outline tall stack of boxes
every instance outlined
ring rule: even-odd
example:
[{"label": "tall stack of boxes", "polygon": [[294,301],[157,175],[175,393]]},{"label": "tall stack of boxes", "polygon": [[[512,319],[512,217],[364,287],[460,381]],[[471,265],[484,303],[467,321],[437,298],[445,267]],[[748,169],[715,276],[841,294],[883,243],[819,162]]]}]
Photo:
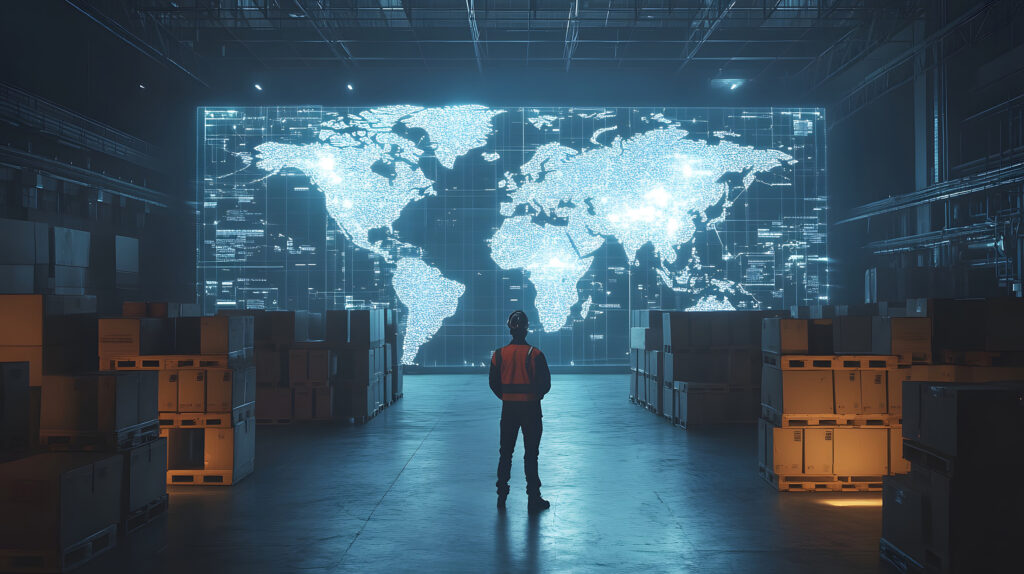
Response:
[{"label": "tall stack of boxes", "polygon": [[933,324],[932,355],[939,364],[915,365],[899,373],[903,419],[901,448],[907,473],[884,480],[881,556],[905,572],[931,572],[1002,571],[1018,557],[1020,512],[1024,511],[1024,496],[1015,488],[993,488],[993,482],[1019,476],[1024,467],[1020,453],[1024,448],[1024,383],[1024,339],[1019,333],[1024,320],[1024,301],[1017,299],[986,300],[908,300],[907,314],[929,318]]},{"label": "tall stack of boxes", "polygon": [[661,390],[663,378],[662,335],[662,310],[632,310],[630,317],[630,400],[636,404],[658,414],[663,414],[663,395]]},{"label": "tall stack of boxes", "polygon": [[[891,448],[900,433],[900,409],[897,401],[890,400],[889,372],[898,369],[899,355],[874,354],[872,335],[876,318],[869,316],[841,316],[830,319],[767,318],[763,321],[762,338],[763,354],[762,417],[759,423],[759,465],[761,477],[782,491],[808,491],[825,490],[848,491],[880,490],[882,477],[900,470],[898,448]],[[901,347],[900,330],[892,330],[898,341],[888,341],[890,346]]]},{"label": "tall stack of boxes", "polygon": [[390,366],[385,338],[387,315],[386,309],[366,309],[360,310],[328,311],[326,315],[326,342],[339,356],[336,410],[341,415],[362,423],[369,420],[394,400],[393,378],[386,375]]},{"label": "tall stack of boxes", "polygon": [[167,439],[166,466],[166,483],[171,484],[231,485],[250,474],[254,468],[255,370],[253,364],[253,317],[237,316],[200,317],[168,317],[163,304],[148,304],[145,316],[140,316],[141,311],[126,303],[125,312],[134,316],[99,320],[99,351],[101,364],[125,376],[132,374],[154,378],[157,382],[160,435]]},{"label": "tall stack of boxes", "polygon": [[663,357],[664,415],[683,428],[696,424],[752,422],[757,418],[761,384],[761,334],[760,325],[763,318],[780,314],[773,311],[720,311],[716,312],[665,312],[662,319],[664,353]]},{"label": "tall stack of boxes", "polygon": [[[257,424],[286,424],[296,419],[297,414],[307,419],[312,418],[313,402],[312,390],[308,386],[308,348],[295,353],[296,366],[291,366],[292,348],[309,340],[310,316],[303,312],[281,311],[245,311],[254,317],[255,334],[254,362],[256,370],[256,398]],[[294,406],[297,386],[300,405],[296,414]],[[313,331],[323,331],[317,325]]]},{"label": "tall stack of boxes", "polygon": [[[0,433],[0,473],[0,570],[23,570],[58,571],[73,568],[116,544],[118,532],[125,536],[166,511],[166,441],[159,437],[158,410],[158,379],[157,372],[96,370],[97,359],[90,361],[79,358],[85,352],[97,353],[98,318],[92,313],[64,313],[84,309],[73,301],[56,301],[50,296],[0,296],[0,308],[15,309],[19,320],[0,324],[0,339],[21,340],[28,343],[55,341],[64,336],[64,345],[42,345],[31,360],[13,363],[0,362],[0,411],[4,412]],[[66,348],[70,360],[50,362],[48,358],[56,348]],[[52,332],[70,326],[69,333]]]}]

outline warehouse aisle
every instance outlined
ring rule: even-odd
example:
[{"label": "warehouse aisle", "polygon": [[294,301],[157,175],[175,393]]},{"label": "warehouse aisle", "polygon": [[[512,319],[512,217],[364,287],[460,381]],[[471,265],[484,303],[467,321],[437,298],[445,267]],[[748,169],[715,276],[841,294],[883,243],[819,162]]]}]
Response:
[{"label": "warehouse aisle", "polygon": [[627,375],[554,375],[551,395],[544,401],[545,424],[540,463],[544,494],[553,509],[535,518],[527,517],[520,442],[517,446],[509,508],[504,515],[496,512],[493,482],[497,458],[499,402],[489,393],[484,375],[407,375],[405,398],[366,425],[298,425],[257,429],[257,472],[232,488],[172,487],[170,514],[79,572],[141,571],[186,574],[213,572],[564,572],[623,571],[680,572],[879,572],[880,506],[830,506],[828,501],[879,500],[878,496],[777,494],[759,480],[756,470],[756,425],[683,431],[627,402]]}]

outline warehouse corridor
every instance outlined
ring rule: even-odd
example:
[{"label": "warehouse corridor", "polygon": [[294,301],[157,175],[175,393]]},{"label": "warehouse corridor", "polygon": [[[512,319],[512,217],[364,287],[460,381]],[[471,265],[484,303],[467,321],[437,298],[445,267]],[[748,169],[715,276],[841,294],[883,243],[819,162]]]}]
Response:
[{"label": "warehouse corridor", "polygon": [[[483,375],[411,375],[406,378],[405,398],[366,425],[310,424],[258,428],[256,472],[231,489],[172,487],[169,514],[79,570],[84,573],[139,571],[185,574],[211,572],[598,572],[880,572],[878,552],[881,507],[870,505],[879,495],[779,495],[758,478],[756,470],[756,428],[754,424],[683,431],[627,402],[627,375],[555,375],[545,406],[545,424],[540,463],[543,492],[552,509],[535,518],[527,516],[520,441],[517,446],[508,512],[496,512],[493,482],[497,459],[499,403],[490,393]],[[864,500],[868,506],[830,505]]]}]

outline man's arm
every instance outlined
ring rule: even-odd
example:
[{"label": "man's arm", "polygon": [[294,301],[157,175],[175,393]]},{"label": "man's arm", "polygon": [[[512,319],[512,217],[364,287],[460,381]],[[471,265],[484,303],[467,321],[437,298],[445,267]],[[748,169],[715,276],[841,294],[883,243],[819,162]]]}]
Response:
[{"label": "man's arm", "polygon": [[549,392],[551,387],[551,374],[543,352],[539,352],[535,360],[535,376],[536,394],[541,398]]},{"label": "man's arm", "polygon": [[490,388],[496,397],[500,399],[502,398],[501,387],[501,378],[500,367],[497,361],[497,353],[500,351],[494,351],[490,364],[489,379],[489,384]]}]

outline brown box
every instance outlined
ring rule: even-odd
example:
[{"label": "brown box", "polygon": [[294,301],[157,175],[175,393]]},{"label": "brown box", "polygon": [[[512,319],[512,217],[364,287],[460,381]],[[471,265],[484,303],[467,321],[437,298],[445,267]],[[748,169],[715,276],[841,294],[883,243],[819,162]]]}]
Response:
[{"label": "brown box", "polygon": [[903,445],[902,426],[889,427],[889,464],[890,474],[906,474],[910,472],[910,462],[903,458]]},{"label": "brown box", "polygon": [[312,420],[314,411],[313,389],[310,387],[300,386],[292,388],[293,394],[293,411],[295,420]]},{"label": "brown box", "polygon": [[224,368],[212,368],[206,370],[206,395],[205,412],[216,413],[224,413],[229,412],[234,408],[242,405],[249,401],[246,395],[246,389],[245,372],[240,370],[237,372],[232,369]]},{"label": "brown box", "polygon": [[333,415],[333,387],[329,386],[323,386],[313,388],[313,419],[330,419]]},{"label": "brown box", "polygon": [[791,474],[801,474],[803,469],[803,428],[782,428],[773,426],[770,422],[760,419],[759,424],[759,452],[761,465],[778,475]]},{"label": "brown box", "polygon": [[309,381],[308,374],[308,351],[305,349],[293,349],[289,349],[288,370],[288,381],[290,385],[301,385],[305,384]]},{"label": "brown box", "polygon": [[158,392],[160,412],[178,412],[178,396],[179,390],[177,370],[161,370],[159,373],[159,388]]},{"label": "brown box", "polygon": [[852,370],[834,370],[835,413],[839,414],[858,414],[862,413],[861,401],[861,372],[854,369]]},{"label": "brown box", "polygon": [[121,316],[128,318],[140,318],[148,316],[147,307],[147,303],[134,301],[126,301],[122,303],[122,309]]},{"label": "brown box", "polygon": [[237,480],[240,474],[245,475],[252,470],[255,452],[255,427],[254,420],[250,418],[236,424],[231,428],[206,428],[204,435],[204,469],[209,470],[231,470],[236,473],[232,480]]},{"label": "brown box", "polygon": [[275,347],[265,346],[260,346],[255,348],[254,357],[256,384],[264,386],[275,386],[281,384],[282,378],[283,363],[281,359],[282,352]]},{"label": "brown box", "polygon": [[140,324],[138,318],[103,318],[98,320],[98,349],[100,357],[134,356],[140,354]]},{"label": "brown box", "polygon": [[908,365],[916,363],[932,363],[932,320],[928,317],[873,317],[872,332],[873,353],[881,355],[894,355],[898,357],[898,363],[902,365]]},{"label": "brown box", "polygon": [[832,370],[781,370],[766,364],[763,368],[762,402],[779,412],[785,414],[833,414],[834,404]]},{"label": "brown box", "polygon": [[256,402],[255,407],[257,419],[272,421],[292,419],[292,390],[288,388],[262,387],[256,387]]},{"label": "brown box", "polygon": [[762,320],[762,347],[764,351],[780,354],[808,354],[808,321],[803,319],[789,319],[770,317]]},{"label": "brown box", "polygon": [[887,411],[889,414],[902,415],[902,390],[903,382],[911,380],[911,368],[896,368],[887,370]]},{"label": "brown box", "polygon": [[47,377],[41,391],[40,429],[43,434],[86,432],[111,432],[139,424],[139,375],[135,373],[121,373],[106,375],[93,375],[77,377]]},{"label": "brown box", "polygon": [[830,427],[823,427],[815,428],[809,427],[804,429],[804,473],[811,475],[822,475],[833,474],[834,438],[834,429]]},{"label": "brown box", "polygon": [[43,324],[44,318],[43,295],[0,295],[0,346],[43,346]]},{"label": "brown box", "polygon": [[329,383],[333,371],[332,364],[333,355],[328,349],[310,349],[308,352],[308,364],[307,379],[310,384],[315,385],[325,385]]},{"label": "brown box", "polygon": [[167,445],[167,438],[159,438],[154,441],[125,451],[124,465],[122,510],[125,515],[140,509],[166,495]]},{"label": "brown box", "polygon": [[120,519],[123,458],[120,454],[69,453],[45,453],[0,465],[0,536],[4,547],[27,553],[34,551],[50,553],[58,553],[111,525],[116,525]]},{"label": "brown box", "polygon": [[184,369],[179,370],[178,393],[178,412],[198,413],[205,412],[206,408],[206,371],[201,369]]},{"label": "brown box", "polygon": [[887,383],[887,372],[883,369],[866,369],[861,371],[861,403],[862,413],[867,414],[884,414],[888,412]]},{"label": "brown box", "polygon": [[876,476],[888,474],[889,450],[889,428],[836,428],[834,439],[834,462],[835,474],[846,476]]}]

